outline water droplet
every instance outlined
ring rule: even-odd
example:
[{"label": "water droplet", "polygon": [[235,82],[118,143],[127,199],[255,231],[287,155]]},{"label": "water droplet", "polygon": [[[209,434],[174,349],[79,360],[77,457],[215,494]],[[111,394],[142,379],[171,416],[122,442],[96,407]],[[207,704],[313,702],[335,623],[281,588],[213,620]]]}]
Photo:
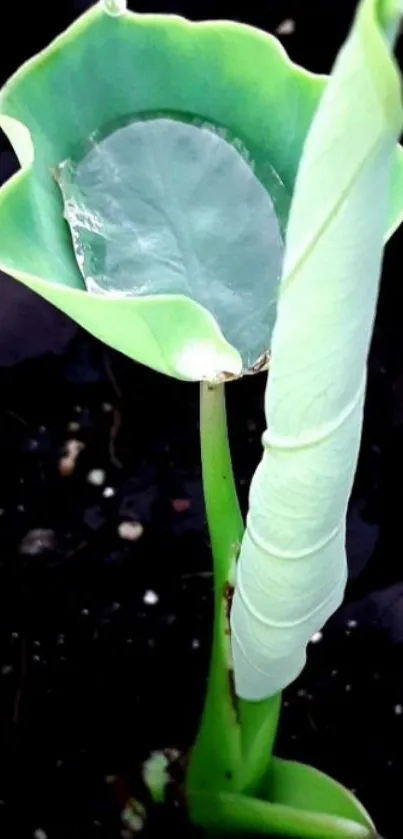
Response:
[{"label": "water droplet", "polygon": [[157,593],[152,590],[147,590],[144,595],[143,598],[143,602],[148,605],[155,605],[158,603],[159,599]]},{"label": "water droplet", "polygon": [[119,16],[123,14],[127,11],[127,0],[101,0],[101,6],[106,13],[111,16],[115,17]]}]

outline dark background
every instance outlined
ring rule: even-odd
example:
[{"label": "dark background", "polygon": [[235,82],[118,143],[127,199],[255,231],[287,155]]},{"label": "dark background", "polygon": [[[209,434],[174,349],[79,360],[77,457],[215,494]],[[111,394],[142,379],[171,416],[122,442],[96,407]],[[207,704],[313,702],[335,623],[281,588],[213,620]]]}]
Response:
[{"label": "dark background", "polygon": [[[201,707],[207,667],[211,619],[210,557],[204,522],[198,444],[198,389],[154,374],[100,344],[13,280],[0,275],[0,831],[9,839],[129,839],[119,813],[128,796],[139,792],[139,766],[150,750],[169,746],[185,749],[193,740]],[[348,520],[349,586],[345,605],[330,622],[319,642],[310,646],[309,663],[302,677],[286,693],[277,753],[314,763],[356,791],[376,820],[384,839],[402,837],[400,802],[403,777],[403,601],[402,484],[403,448],[402,233],[398,233],[387,249],[370,363],[363,445]],[[327,0],[288,2],[263,3],[137,3],[136,11],[176,12],[193,19],[232,18],[273,31],[286,19],[295,20],[295,32],[280,37],[293,59],[314,71],[327,72],[347,32],[356,3]],[[27,58],[40,49],[90,3],[59,0],[46,11],[31,3],[7,4],[8,23],[2,22],[1,83]],[[236,474],[244,509],[249,482],[259,458],[264,375],[228,387],[229,416]],[[16,163],[4,137],[0,139],[0,181],[6,180]],[[64,455],[72,439],[83,445],[69,476]],[[119,525],[139,522],[144,530],[134,542],[121,537]],[[94,487],[90,476],[93,469],[103,469],[103,484]],[[159,835],[163,828],[151,823],[149,835]],[[146,603],[149,590],[158,596],[156,604]]]}]

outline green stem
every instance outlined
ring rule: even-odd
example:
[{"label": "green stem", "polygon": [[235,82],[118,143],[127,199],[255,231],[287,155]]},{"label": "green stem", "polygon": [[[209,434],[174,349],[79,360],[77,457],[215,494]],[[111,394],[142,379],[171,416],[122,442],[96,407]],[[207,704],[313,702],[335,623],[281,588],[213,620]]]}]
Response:
[{"label": "green stem", "polygon": [[202,382],[200,396],[200,434],[203,484],[207,519],[213,557],[214,579],[214,623],[212,651],[206,699],[200,727],[189,765],[187,783],[189,789],[237,789],[241,763],[241,739],[236,700],[233,687],[228,618],[232,592],[235,563],[243,532],[243,525],[233,476],[227,428],[224,384],[213,385]]}]

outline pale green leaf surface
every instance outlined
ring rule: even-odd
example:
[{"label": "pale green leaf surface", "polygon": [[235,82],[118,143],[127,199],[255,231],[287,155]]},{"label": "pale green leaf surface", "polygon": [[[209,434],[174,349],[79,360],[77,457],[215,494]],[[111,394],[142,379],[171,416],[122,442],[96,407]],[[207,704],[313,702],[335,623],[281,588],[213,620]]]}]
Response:
[{"label": "pale green leaf surface", "polygon": [[88,291],[100,294],[117,293],[128,298],[159,294],[179,294],[196,301],[214,316],[226,339],[241,354],[244,370],[250,370],[269,349],[275,317],[278,288],[282,267],[284,245],[279,219],[283,207],[285,225],[290,197],[276,174],[268,164],[262,173],[256,171],[246,149],[224,129],[183,114],[139,114],[92,136],[87,144],[57,168],[55,175],[64,196],[65,215],[70,226],[76,257]]},{"label": "pale green leaf surface", "polygon": [[342,49],[308,136],[297,177],[287,232],[285,261],[272,346],[272,359],[265,400],[267,430],[264,435],[264,454],[252,482],[247,527],[240,555],[232,616],[233,646],[236,686],[240,697],[258,700],[276,693],[296,677],[304,665],[307,642],[341,603],[346,580],[345,517],[357,461],[361,434],[367,358],[377,300],[384,237],[387,226],[394,148],[403,123],[399,75],[380,24],[380,9],[393,24],[384,3],[366,0],[360,4],[350,37]]}]

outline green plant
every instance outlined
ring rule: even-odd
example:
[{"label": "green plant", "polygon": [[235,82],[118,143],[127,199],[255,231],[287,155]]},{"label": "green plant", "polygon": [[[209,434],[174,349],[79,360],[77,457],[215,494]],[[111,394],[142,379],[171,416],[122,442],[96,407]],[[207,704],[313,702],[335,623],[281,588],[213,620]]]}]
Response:
[{"label": "green plant", "polygon": [[[107,343],[150,367],[185,380],[201,380],[201,449],[206,507],[214,560],[215,620],[211,668],[203,718],[185,779],[190,819],[213,833],[237,832],[326,839],[369,839],[377,834],[369,816],[349,792],[313,768],[272,757],[282,690],[304,666],[306,642],[339,604],[345,584],[344,521],[360,441],[367,355],[377,298],[383,243],[403,219],[403,153],[396,144],[403,124],[399,77],[391,52],[401,15],[398,0],[364,0],[329,79],[314,76],[291,64],[276,40],[248,27],[224,22],[195,24],[174,17],[130,14],[114,0],[87,13],[43,52],[19,70],[0,93],[0,123],[16,149],[22,168],[0,191],[0,268],[43,296]],[[245,533],[237,502],[228,443],[223,382],[267,367],[269,350],[272,357],[266,392],[265,452],[252,483],[249,513]]]}]

